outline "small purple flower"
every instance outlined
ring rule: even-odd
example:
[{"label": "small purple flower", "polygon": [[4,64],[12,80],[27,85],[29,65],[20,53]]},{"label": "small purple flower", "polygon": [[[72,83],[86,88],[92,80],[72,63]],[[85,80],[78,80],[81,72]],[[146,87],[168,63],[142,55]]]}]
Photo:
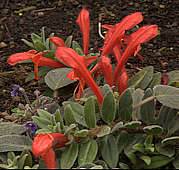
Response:
[{"label": "small purple flower", "polygon": [[13,97],[17,94],[19,95],[17,96],[21,96],[22,94],[19,90],[21,87],[18,85],[14,85],[13,90],[11,93],[12,98]]},{"label": "small purple flower", "polygon": [[26,127],[30,129],[30,133],[33,134],[37,129],[37,128],[36,124],[32,121],[27,121],[25,127]]}]

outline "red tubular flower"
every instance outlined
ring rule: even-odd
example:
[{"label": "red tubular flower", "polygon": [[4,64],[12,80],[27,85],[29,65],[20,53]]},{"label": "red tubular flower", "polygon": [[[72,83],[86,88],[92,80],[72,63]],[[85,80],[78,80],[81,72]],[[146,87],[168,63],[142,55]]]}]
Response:
[{"label": "red tubular flower", "polygon": [[102,56],[108,56],[111,51],[112,51],[114,47],[123,37],[126,30],[130,29],[139,23],[143,20],[142,15],[142,13],[140,12],[136,12],[136,13],[126,16],[121,22],[111,27],[112,26],[106,26],[105,24],[105,28],[109,28],[110,30],[109,29],[111,36],[110,34],[107,40],[106,39],[105,46],[103,48]]},{"label": "red tubular flower", "polygon": [[82,83],[80,84],[84,84],[83,82],[85,82],[92,90],[96,96],[100,104],[102,104],[103,100],[103,96],[97,85],[91,76],[91,75],[87,68],[86,67],[87,64],[90,64],[88,63],[96,57],[90,57],[86,58],[76,53],[73,49],[64,47],[57,47],[56,53],[56,57],[64,63],[64,64],[69,66],[73,68],[74,73],[72,78],[81,81]]},{"label": "red tubular flower", "polygon": [[37,80],[41,77],[36,76],[38,75],[38,66],[47,66],[55,68],[61,68],[66,66],[61,63],[55,60],[48,58],[42,56],[43,52],[36,53],[38,52],[34,50],[29,50],[31,51],[21,53],[17,53],[12,55],[8,58],[7,63],[13,66],[14,65],[23,61],[30,60],[34,63],[34,72],[36,80]]},{"label": "red tubular flower", "polygon": [[112,71],[112,66],[110,62],[110,59],[108,57],[104,56],[102,56],[100,61],[99,64],[99,69],[101,69],[106,79],[107,83],[108,84],[110,85],[108,86],[113,86],[113,82]]},{"label": "red tubular flower", "polygon": [[57,37],[53,36],[55,37],[51,37],[50,40],[50,41],[54,43],[55,46],[60,47],[65,47],[66,46],[64,42],[61,38]]},{"label": "red tubular flower", "polygon": [[118,92],[120,96],[125,90],[126,90],[128,86],[128,82],[129,78],[125,68],[124,69],[123,67],[122,72],[117,81],[118,87]]},{"label": "red tubular flower", "polygon": [[124,66],[129,58],[132,54],[133,53],[137,51],[135,50],[139,50],[138,47],[140,44],[150,40],[151,39],[158,35],[158,26],[156,25],[149,25],[147,26],[141,27],[140,29],[131,35],[131,40],[127,46],[127,47],[120,60],[118,63],[114,73],[114,82],[116,85],[116,80],[121,71],[121,70]]},{"label": "red tubular flower", "polygon": [[42,156],[42,159],[45,160],[46,165],[48,169],[56,169],[55,164],[55,154],[52,147],[53,143],[56,143],[54,147],[54,148],[58,148],[65,147],[65,143],[66,143],[70,140],[67,137],[62,134],[58,133],[53,133],[49,134],[39,133],[35,138],[32,145],[32,153],[37,157]]},{"label": "red tubular flower", "polygon": [[82,9],[81,12],[80,12],[78,17],[76,21],[80,28],[82,32],[83,36],[83,50],[86,57],[88,54],[88,44],[89,40],[90,24],[89,13],[86,9]]}]

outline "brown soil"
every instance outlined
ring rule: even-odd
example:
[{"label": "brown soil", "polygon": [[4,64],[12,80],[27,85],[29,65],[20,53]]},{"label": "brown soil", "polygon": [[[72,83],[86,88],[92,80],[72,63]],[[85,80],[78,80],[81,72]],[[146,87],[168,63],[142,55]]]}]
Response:
[{"label": "brown soil", "polygon": [[[159,27],[160,35],[149,42],[144,44],[141,53],[144,59],[143,64],[137,57],[131,57],[127,65],[129,72],[134,72],[141,68],[150,65],[154,66],[156,72],[157,71],[164,72],[179,69],[179,57],[177,49],[178,45],[177,35],[178,27],[178,14],[177,4],[178,0],[104,0],[106,1],[98,0],[42,0],[23,0],[25,1],[17,0],[1,0],[0,5],[0,117],[2,117],[2,113],[6,112],[9,113],[12,108],[16,107],[19,102],[24,102],[22,98],[18,97],[12,98],[10,93],[14,84],[18,84],[26,89],[27,94],[32,101],[35,97],[33,93],[35,89],[37,89],[42,92],[47,85],[41,85],[35,80],[26,83],[25,79],[29,72],[33,71],[33,66],[28,64],[12,66],[9,66],[6,62],[9,56],[14,53],[26,51],[30,49],[20,40],[23,38],[30,40],[30,33],[39,33],[41,29],[44,25],[47,36],[53,31],[55,35],[64,39],[73,34],[74,39],[81,43],[82,43],[82,36],[79,28],[76,22],[77,16],[82,8],[86,8],[90,13],[91,23],[90,42],[89,49],[92,51],[97,51],[102,46],[103,41],[98,34],[98,23],[107,24],[114,24],[120,21],[124,17],[132,13],[139,11],[143,12],[144,20],[141,25],[157,24]],[[21,9],[26,9],[22,14],[18,14],[15,12]]]}]

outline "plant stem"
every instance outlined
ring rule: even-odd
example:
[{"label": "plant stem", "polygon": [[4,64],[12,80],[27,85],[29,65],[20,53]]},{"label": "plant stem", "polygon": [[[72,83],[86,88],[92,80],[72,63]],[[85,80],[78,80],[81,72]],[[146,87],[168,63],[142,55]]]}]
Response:
[{"label": "plant stem", "polygon": [[101,30],[101,23],[99,21],[98,26],[98,32],[101,38],[105,39],[106,38],[102,35]]},{"label": "plant stem", "polygon": [[133,110],[135,110],[144,104],[155,99],[155,96],[150,96],[152,97],[147,98],[141,102],[137,104],[133,107]]}]

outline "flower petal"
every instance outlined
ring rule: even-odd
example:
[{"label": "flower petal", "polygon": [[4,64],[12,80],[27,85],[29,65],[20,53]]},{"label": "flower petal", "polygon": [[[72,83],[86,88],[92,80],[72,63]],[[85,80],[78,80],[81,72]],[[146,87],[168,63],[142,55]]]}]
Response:
[{"label": "flower petal", "polygon": [[99,61],[99,66],[103,73],[107,81],[107,85],[108,84],[111,86],[113,86],[113,82],[112,71],[112,66],[110,62],[110,59],[107,57],[106,56],[102,56],[100,62]]},{"label": "flower petal", "polygon": [[83,47],[84,53],[87,57],[88,53],[88,44],[89,40],[90,24],[89,13],[86,9],[82,9],[81,12],[80,12],[78,17],[76,21],[80,28],[82,32],[83,36]]},{"label": "flower petal", "polygon": [[51,147],[46,153],[42,155],[42,159],[45,160],[45,164],[48,169],[56,169],[55,162],[55,153],[53,149]]},{"label": "flower petal", "polygon": [[47,66],[55,68],[62,68],[67,67],[65,65],[60,62],[49,58],[43,57],[39,59],[39,64],[37,65],[42,66]]},{"label": "flower petal", "polygon": [[117,66],[114,73],[114,83],[116,83],[116,78],[117,80],[118,75],[121,71],[121,70],[124,66],[129,58],[132,54],[133,53],[135,52],[137,48],[140,44],[145,42],[153,38],[158,35],[158,26],[156,25],[149,25],[147,26],[141,27],[139,30],[134,33],[133,33],[131,41],[128,43],[127,47],[124,52],[120,60],[120,62],[118,62]]},{"label": "flower petal", "polygon": [[97,85],[91,76],[91,75],[87,68],[86,69],[85,59],[84,57],[77,54],[73,49],[64,47],[57,47],[57,51],[56,57],[61,60],[64,64],[68,65],[73,68],[74,68],[75,74],[76,74],[75,77],[79,77],[79,80],[85,81],[86,83],[92,90],[97,97],[100,104],[102,104],[103,100],[103,98],[102,94]]},{"label": "flower petal", "polygon": [[117,84],[118,82],[118,92],[120,96],[125,90],[126,90],[128,86],[128,82],[129,78],[127,73],[124,67],[122,71],[122,72],[118,79]]},{"label": "flower petal", "polygon": [[23,52],[25,53],[16,53],[12,55],[8,58],[7,63],[10,65],[16,65],[17,63],[31,59],[33,59],[31,58],[35,55],[34,54],[27,52]]},{"label": "flower petal", "polygon": [[49,40],[54,43],[55,46],[60,47],[65,47],[66,46],[64,42],[61,38],[57,37],[51,37]]},{"label": "flower petal", "polygon": [[43,133],[41,133],[37,135],[34,140],[32,146],[32,151],[35,156],[38,157],[45,153],[51,148],[54,141],[54,139],[50,137],[50,136]]},{"label": "flower petal", "polygon": [[136,12],[136,13],[126,16],[120,23],[116,24],[114,28],[112,26],[112,29],[115,29],[112,34],[112,35],[103,49],[102,55],[104,56],[108,56],[109,54],[112,50],[118,41],[120,41],[124,35],[125,31],[132,28],[133,27],[139,23],[143,20],[142,15],[142,13],[140,12]]}]

